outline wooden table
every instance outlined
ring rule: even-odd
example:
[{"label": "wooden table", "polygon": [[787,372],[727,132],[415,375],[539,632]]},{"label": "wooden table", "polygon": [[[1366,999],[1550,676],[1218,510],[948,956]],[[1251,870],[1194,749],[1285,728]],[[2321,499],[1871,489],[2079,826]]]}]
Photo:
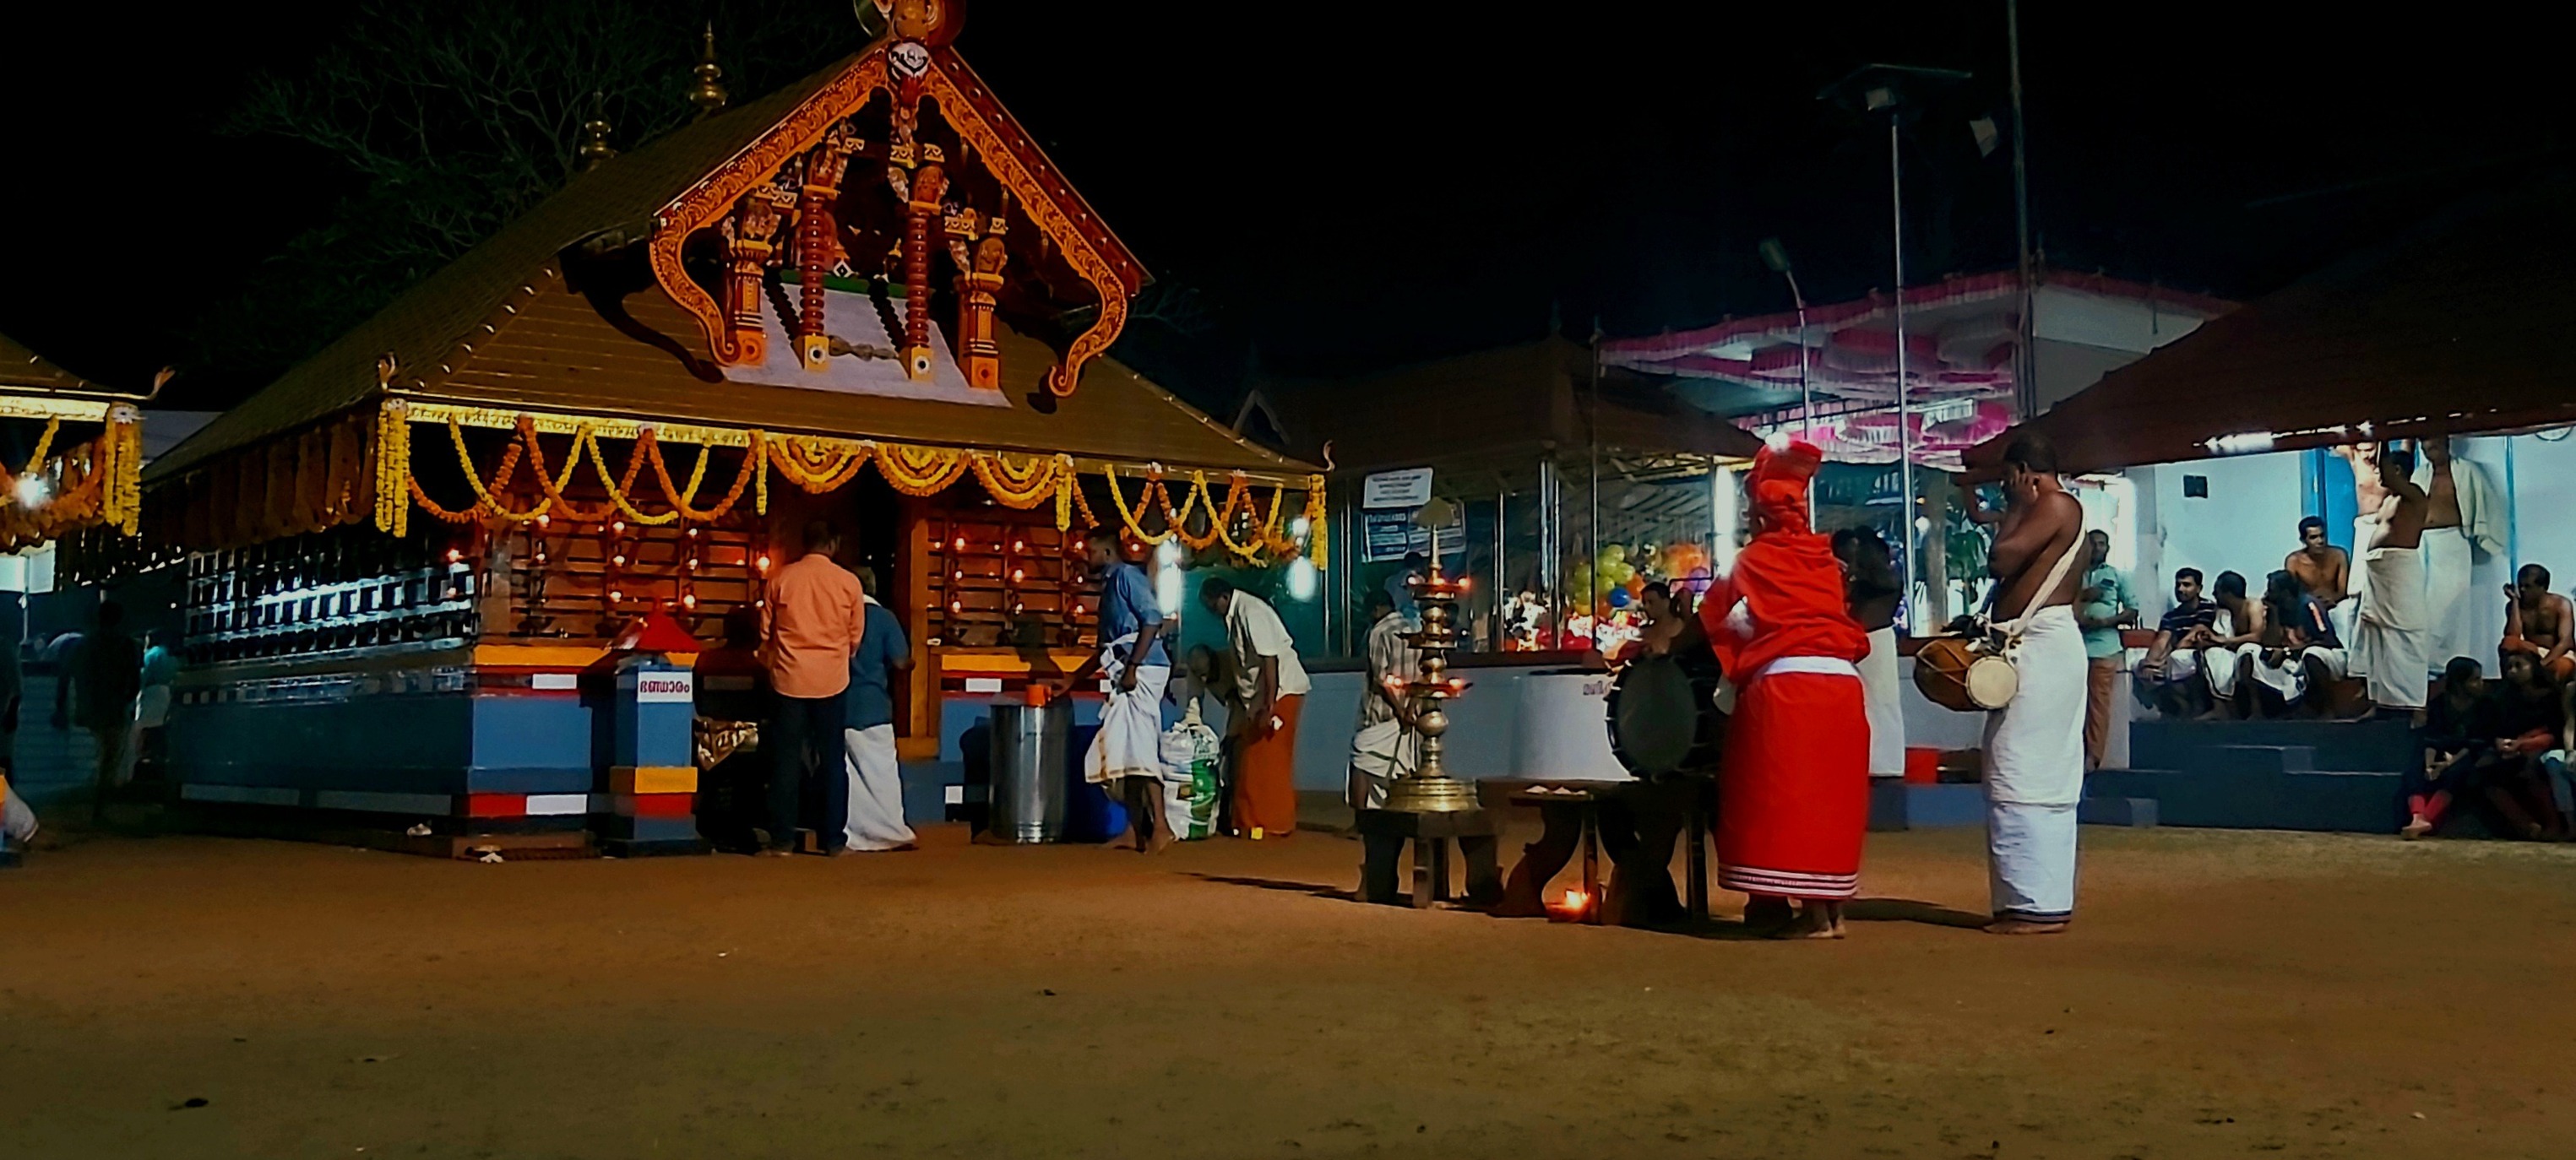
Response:
[{"label": "wooden table", "polygon": [[[1498,917],[1540,917],[1550,913],[1540,892],[1580,851],[1582,891],[1588,903],[1578,922],[1647,926],[1669,921],[1675,908],[1691,920],[1705,920],[1709,910],[1707,862],[1712,782],[1702,776],[1656,781],[1538,781],[1511,784],[1507,790],[1511,804],[1537,808],[1544,827],[1540,838],[1526,847],[1506,882]],[[1668,866],[1674,841],[1687,835],[1685,896],[1674,899]],[[1600,853],[1607,844],[1614,866],[1607,897],[1599,873]],[[1614,814],[1610,834],[1604,833],[1604,813]]]},{"label": "wooden table", "polygon": [[[1486,810],[1422,813],[1357,809],[1354,823],[1364,845],[1358,898],[1364,902],[1428,908],[1450,898],[1449,847],[1454,841],[1466,863],[1467,905],[1489,907],[1500,900],[1502,892],[1496,849],[1500,819]],[[1397,865],[1408,840],[1413,848],[1411,889],[1409,895],[1399,895]]]}]

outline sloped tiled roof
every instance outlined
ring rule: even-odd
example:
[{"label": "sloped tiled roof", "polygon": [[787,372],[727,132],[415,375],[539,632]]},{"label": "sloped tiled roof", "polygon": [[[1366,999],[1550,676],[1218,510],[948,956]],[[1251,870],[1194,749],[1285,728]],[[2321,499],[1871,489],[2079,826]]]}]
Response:
[{"label": "sloped tiled roof", "polygon": [[0,390],[16,393],[38,393],[113,396],[121,393],[78,377],[38,355],[34,351],[4,334],[0,334]]}]

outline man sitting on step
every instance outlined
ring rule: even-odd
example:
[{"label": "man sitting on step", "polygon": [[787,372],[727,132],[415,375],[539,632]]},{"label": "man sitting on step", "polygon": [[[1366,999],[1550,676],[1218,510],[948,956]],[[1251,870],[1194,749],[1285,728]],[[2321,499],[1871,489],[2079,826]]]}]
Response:
[{"label": "man sitting on step", "polygon": [[2200,678],[2199,650],[2216,639],[2213,629],[2220,610],[2217,603],[2202,596],[2203,573],[2187,566],[2175,572],[2173,605],[2160,619],[2157,637],[2134,673],[2133,692],[2141,704],[2169,718],[2187,718],[2204,710],[2207,689]]}]

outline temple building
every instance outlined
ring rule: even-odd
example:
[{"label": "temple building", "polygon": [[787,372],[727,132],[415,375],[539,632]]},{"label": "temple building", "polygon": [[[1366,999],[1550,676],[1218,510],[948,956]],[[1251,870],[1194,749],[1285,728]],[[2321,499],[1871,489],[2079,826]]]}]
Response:
[{"label": "temple building", "polygon": [[927,657],[898,694],[898,731],[907,761],[954,760],[961,718],[1034,671],[1071,670],[1092,647],[1081,533],[1100,522],[1124,526],[1138,547],[1176,539],[1252,575],[1282,576],[1323,563],[1330,536],[1319,469],[1244,440],[1107,355],[1147,272],[954,50],[958,6],[893,5],[891,28],[862,51],[782,91],[734,108],[702,64],[699,120],[623,155],[596,123],[569,185],[151,465],[152,532],[187,551],[186,671],[172,725],[173,768],[182,801],[468,841],[477,835],[551,833],[567,847],[635,787],[609,785],[593,729],[606,714],[595,676],[613,637],[657,610],[712,648],[817,516],[841,529]]}]

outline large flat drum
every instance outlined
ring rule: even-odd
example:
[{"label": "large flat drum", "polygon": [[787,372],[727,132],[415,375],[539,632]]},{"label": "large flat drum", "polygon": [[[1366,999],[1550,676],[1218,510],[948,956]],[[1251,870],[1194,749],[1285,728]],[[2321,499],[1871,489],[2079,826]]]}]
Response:
[{"label": "large flat drum", "polygon": [[1517,776],[1547,780],[1628,780],[1632,775],[1614,754],[1602,723],[1613,677],[1598,671],[1538,671],[1521,677],[1518,683],[1518,710],[1514,718]]},{"label": "large flat drum", "polygon": [[1652,779],[1678,773],[1705,772],[1717,765],[1719,731],[1712,719],[1718,715],[1712,700],[1714,681],[1694,677],[1683,665],[1668,657],[1649,657],[1634,662],[1621,669],[1605,702],[1606,732],[1617,760],[1635,776]]}]

